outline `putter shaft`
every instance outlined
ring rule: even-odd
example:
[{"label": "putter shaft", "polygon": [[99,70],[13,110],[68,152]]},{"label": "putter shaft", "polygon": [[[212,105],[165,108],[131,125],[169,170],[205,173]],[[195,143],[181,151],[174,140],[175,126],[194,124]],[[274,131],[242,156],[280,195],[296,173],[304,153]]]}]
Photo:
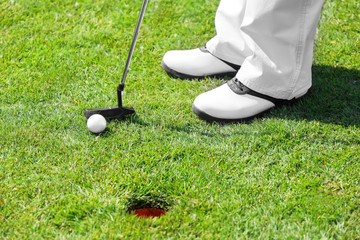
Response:
[{"label": "putter shaft", "polygon": [[91,115],[98,114],[102,115],[105,118],[109,120],[124,117],[122,116],[129,115],[135,113],[135,110],[131,107],[122,107],[122,92],[125,86],[125,81],[130,64],[138,36],[140,28],[145,12],[146,7],[149,0],[144,0],[141,7],[139,16],[130,48],[127,58],[126,63],[122,77],[121,81],[117,88],[117,94],[118,106],[114,107],[105,108],[89,109],[85,110],[84,116],[88,119]]}]

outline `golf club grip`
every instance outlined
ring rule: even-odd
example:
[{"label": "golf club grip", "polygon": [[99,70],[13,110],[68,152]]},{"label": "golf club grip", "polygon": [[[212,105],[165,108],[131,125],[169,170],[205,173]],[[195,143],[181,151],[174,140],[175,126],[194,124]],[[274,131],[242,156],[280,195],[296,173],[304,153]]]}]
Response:
[{"label": "golf club grip", "polygon": [[139,32],[140,28],[144,15],[148,0],[144,0],[141,7],[139,16],[135,30],[135,31],[130,48],[126,62],[125,68],[123,74],[121,81],[121,84],[124,88],[125,81],[131,60],[134,50]]}]

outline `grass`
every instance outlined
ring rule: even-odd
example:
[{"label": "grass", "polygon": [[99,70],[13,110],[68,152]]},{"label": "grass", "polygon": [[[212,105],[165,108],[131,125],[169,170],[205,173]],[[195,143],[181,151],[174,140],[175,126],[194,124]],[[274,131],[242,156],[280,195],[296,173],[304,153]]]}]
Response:
[{"label": "grass", "polygon": [[[295,106],[284,106],[248,123],[227,125],[209,124],[198,119],[191,111],[192,101],[197,95],[222,83],[221,79],[186,81],[170,78],[160,67],[161,58],[169,49],[187,49],[200,46],[215,34],[213,21],[218,2],[154,0],[149,3],[127,80],[124,105],[134,107],[138,114],[120,121],[111,121],[105,132],[99,135],[90,134],[83,113],[86,108],[104,107],[116,104],[116,87],[121,77],[141,1],[105,0],[52,1],[8,0],[0,2],[0,231],[0,239],[34,239],[49,238],[64,239],[131,238],[135,239],[178,238],[226,239],[360,239],[360,174],[360,119],[359,2],[334,0],[325,3],[316,40],[313,73],[313,93]],[[127,212],[134,204],[166,208],[169,212],[161,218],[139,220]]]}]

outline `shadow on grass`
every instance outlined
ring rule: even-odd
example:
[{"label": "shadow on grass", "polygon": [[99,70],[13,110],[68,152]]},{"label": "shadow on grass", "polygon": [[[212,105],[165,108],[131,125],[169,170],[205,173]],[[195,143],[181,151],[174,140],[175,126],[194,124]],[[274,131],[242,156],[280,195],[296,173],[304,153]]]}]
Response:
[{"label": "shadow on grass", "polygon": [[[309,121],[316,121],[328,124],[334,124],[346,127],[351,126],[360,127],[360,70],[348,69],[341,67],[337,67],[322,65],[314,65],[312,69],[313,71],[313,86],[310,94],[292,105],[287,105],[275,109],[260,116],[265,119],[269,117],[283,119],[300,121],[304,120]],[[194,131],[194,126],[186,124],[186,126],[171,125],[166,127],[175,131],[190,133]],[[143,119],[135,114],[126,120],[145,126],[150,126]],[[241,124],[251,124],[252,120],[241,122]],[[201,134],[212,137],[214,133],[204,133]],[[112,133],[110,132],[105,132],[104,137]],[[224,126],[224,123],[219,124]]]},{"label": "shadow on grass", "polygon": [[[352,69],[348,69],[341,67],[336,67],[321,65],[313,65],[313,85],[311,93],[305,98],[300,100],[297,104],[290,106],[285,106],[272,111],[270,114],[277,118],[295,120],[318,121],[323,123],[340,125],[345,127],[350,126],[360,127],[360,71]],[[263,117],[269,116],[268,114]]]},{"label": "shadow on grass", "polygon": [[[310,121],[316,121],[328,124],[334,124],[344,126],[344,127],[353,126],[360,127],[360,70],[350,69],[342,67],[337,67],[322,65],[314,65],[312,69],[313,81],[313,85],[310,94],[296,102],[295,104],[285,105],[260,115],[260,118],[275,117],[275,118],[293,120],[299,121],[303,120]],[[254,119],[250,119],[239,123],[244,124],[251,124]],[[218,123],[223,125],[228,123]]]},{"label": "shadow on grass", "polygon": [[[314,65],[312,69],[313,81],[313,86],[310,93],[305,97],[294,104],[286,105],[274,109],[259,116],[261,118],[273,117],[281,119],[294,120],[299,121],[303,120],[310,121],[316,121],[328,124],[334,124],[344,126],[344,127],[353,126],[360,127],[360,70],[350,69],[342,67],[337,67],[322,65]],[[240,122],[242,124],[251,124],[254,119],[251,119]],[[217,123],[221,125],[231,124],[233,123]]]},{"label": "shadow on grass", "polygon": [[[204,136],[211,137],[217,136],[218,134],[200,131],[198,130],[196,126],[195,126],[191,124],[187,123],[184,125],[180,125],[172,124],[166,125],[166,128],[169,130],[179,132],[183,132],[189,134],[196,132]],[[148,123],[144,121],[141,117],[142,116],[134,115],[131,118],[131,122],[138,124],[142,126],[147,127],[154,126],[154,124]]]}]

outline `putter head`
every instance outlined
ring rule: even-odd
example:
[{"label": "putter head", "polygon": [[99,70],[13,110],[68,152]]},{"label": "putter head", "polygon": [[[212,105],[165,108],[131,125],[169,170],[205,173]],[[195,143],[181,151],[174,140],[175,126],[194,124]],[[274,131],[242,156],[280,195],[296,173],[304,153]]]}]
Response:
[{"label": "putter head", "polygon": [[125,107],[121,107],[117,106],[115,107],[101,108],[93,109],[89,109],[85,110],[84,114],[87,119],[91,116],[95,114],[99,114],[103,116],[105,119],[109,120],[121,118],[124,116],[134,114],[135,112],[134,108],[130,107],[131,108]]},{"label": "putter head", "polygon": [[123,107],[122,104],[122,92],[124,89],[124,83],[122,82],[118,85],[117,90],[117,94],[118,106],[105,108],[89,109],[85,110],[84,114],[87,119],[91,116],[95,114],[99,114],[103,116],[106,120],[109,120],[121,118],[124,116],[134,114],[135,112],[134,108],[130,107]]}]

